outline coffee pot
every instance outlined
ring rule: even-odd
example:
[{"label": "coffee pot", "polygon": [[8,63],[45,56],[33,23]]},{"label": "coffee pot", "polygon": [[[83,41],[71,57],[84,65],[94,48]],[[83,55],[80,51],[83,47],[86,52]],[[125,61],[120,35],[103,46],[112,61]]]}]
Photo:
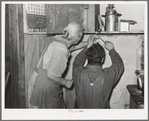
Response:
[{"label": "coffee pot", "polygon": [[109,32],[114,31],[118,31],[118,16],[119,18],[122,14],[117,13],[117,12],[114,8],[113,10],[114,6],[113,4],[108,4],[108,8],[107,6],[106,9],[105,15],[102,15],[102,17],[105,17],[105,31],[111,31]]}]

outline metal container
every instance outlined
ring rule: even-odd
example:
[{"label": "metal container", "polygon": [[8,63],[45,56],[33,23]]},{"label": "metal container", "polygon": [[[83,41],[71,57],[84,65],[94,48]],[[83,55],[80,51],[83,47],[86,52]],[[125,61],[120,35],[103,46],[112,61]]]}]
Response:
[{"label": "metal container", "polygon": [[144,96],[144,70],[136,70],[135,73],[137,77],[137,88],[142,91],[142,95]]},{"label": "metal container", "polygon": [[144,75],[138,75],[137,78],[137,88],[142,91],[142,95],[144,96]]},{"label": "metal container", "polygon": [[105,31],[118,31],[118,21],[119,23],[118,18],[119,17],[121,16],[121,14],[117,13],[117,11],[112,8],[114,8],[113,4],[109,4],[109,5],[106,9],[106,14],[101,16],[104,17],[105,17]]}]

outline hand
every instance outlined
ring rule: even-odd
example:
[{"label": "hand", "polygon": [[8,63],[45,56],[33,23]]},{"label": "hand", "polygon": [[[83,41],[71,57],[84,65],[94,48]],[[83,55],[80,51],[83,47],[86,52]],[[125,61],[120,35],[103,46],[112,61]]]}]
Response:
[{"label": "hand", "polygon": [[66,86],[67,88],[71,88],[71,87],[73,83],[73,81],[68,79],[65,80],[67,81]]},{"label": "hand", "polygon": [[88,41],[88,43],[87,48],[91,47],[94,43],[94,36],[92,35],[90,36],[89,37],[87,41]]},{"label": "hand", "polygon": [[105,41],[104,45],[107,50],[109,51],[114,48],[114,44],[113,43],[109,41]]},{"label": "hand", "polygon": [[95,44],[99,43],[99,39],[100,39],[98,35],[96,35],[92,36],[94,37],[94,44]]},{"label": "hand", "polygon": [[94,44],[95,44],[99,43],[99,39],[96,39],[95,37],[93,45]]}]

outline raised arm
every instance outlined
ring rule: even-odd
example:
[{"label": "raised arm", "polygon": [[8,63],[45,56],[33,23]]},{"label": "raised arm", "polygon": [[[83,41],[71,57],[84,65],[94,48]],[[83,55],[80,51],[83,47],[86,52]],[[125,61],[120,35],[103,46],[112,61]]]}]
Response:
[{"label": "raised arm", "polygon": [[91,35],[86,42],[86,48],[85,48],[77,55],[73,64],[73,68],[78,68],[84,65],[86,58],[86,52],[89,47],[93,45],[94,41],[94,39]]},{"label": "raised arm", "polygon": [[113,43],[112,43],[108,41],[105,42],[105,47],[109,52],[110,57],[112,62],[112,65],[108,68],[109,72],[109,73],[113,78],[113,85],[115,85],[115,84],[119,79],[123,73],[124,69],[124,65],[122,60],[119,54],[115,51]]},{"label": "raised arm", "polygon": [[83,47],[87,46],[87,41],[83,41],[81,42],[77,45],[71,46],[69,49],[70,52],[72,52],[76,50],[82,49]]},{"label": "raised arm", "polygon": [[88,41],[92,41],[92,44],[91,43],[91,42],[90,43],[91,45],[94,43],[94,44],[97,43],[96,40],[97,36],[95,35],[91,35],[89,36],[87,41],[83,41],[78,44],[79,45],[74,45],[69,48],[69,51],[72,52],[76,50],[78,50],[88,46],[89,47],[90,47],[89,43],[90,42]]}]

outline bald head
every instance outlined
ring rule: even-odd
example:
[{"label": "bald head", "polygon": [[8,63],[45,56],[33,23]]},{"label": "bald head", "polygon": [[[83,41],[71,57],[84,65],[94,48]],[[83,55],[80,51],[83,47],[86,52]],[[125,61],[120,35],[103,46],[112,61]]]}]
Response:
[{"label": "bald head", "polygon": [[75,36],[81,35],[79,34],[83,32],[83,28],[79,23],[75,22],[72,22],[69,24],[68,25],[64,30],[63,32],[65,36],[66,32],[68,32],[66,33],[70,36],[76,37]]}]

